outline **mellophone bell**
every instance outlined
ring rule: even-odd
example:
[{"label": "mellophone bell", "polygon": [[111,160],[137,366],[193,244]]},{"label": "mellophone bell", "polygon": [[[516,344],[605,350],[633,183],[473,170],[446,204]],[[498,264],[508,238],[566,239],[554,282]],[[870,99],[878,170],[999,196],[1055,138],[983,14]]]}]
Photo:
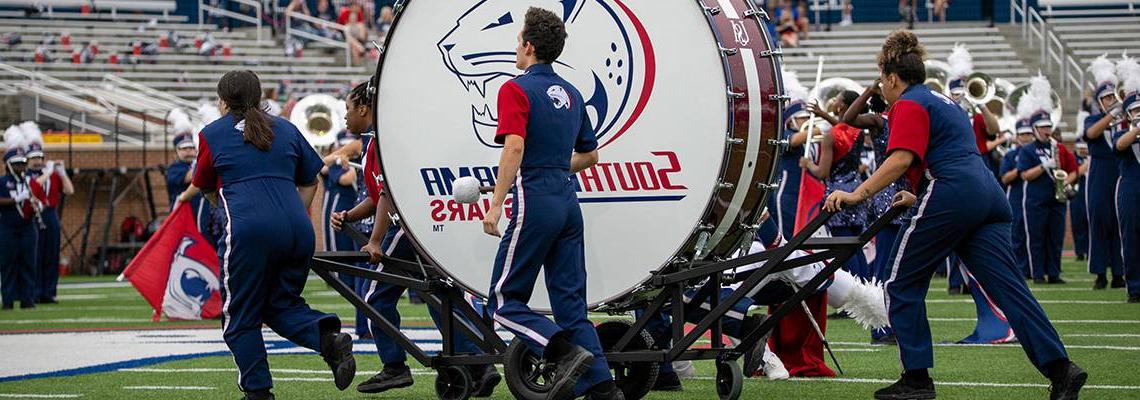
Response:
[{"label": "mellophone bell", "polygon": [[[735,360],[762,346],[762,339],[788,312],[802,312],[800,302],[813,293],[884,224],[876,221],[865,234],[836,241],[810,238],[832,214],[822,213],[782,246],[748,255],[762,224],[767,195],[774,185],[783,97],[780,75],[780,52],[772,47],[764,22],[768,15],[749,0],[724,0],[712,9],[695,2],[636,3],[606,2],[481,2],[476,5],[419,0],[402,2],[377,68],[377,92],[374,106],[378,163],[384,172],[384,185],[402,227],[416,248],[416,260],[383,259],[383,272],[351,266],[362,257],[354,252],[320,252],[311,263],[318,274],[420,363],[438,369],[436,390],[441,398],[465,398],[477,390],[465,365],[504,363],[507,387],[516,398],[544,399],[549,381],[541,372],[544,364],[528,347],[501,339],[485,312],[467,299],[486,297],[497,241],[483,234],[481,220],[491,204],[487,194],[466,205],[453,198],[458,178],[474,179],[482,186],[493,186],[499,149],[494,140],[500,87],[518,73],[513,63],[520,21],[530,5],[547,8],[564,18],[570,39],[553,69],[580,90],[604,162],[572,176],[584,218],[587,301],[589,310],[617,313],[643,312],[635,322],[611,321],[596,327],[612,368],[626,368],[627,373],[614,375],[626,398],[642,398],[652,386],[660,364],[680,360],[717,359],[718,398],[739,399],[744,371]],[[441,352],[430,356],[333,275],[347,274],[419,290],[430,307],[443,311],[440,328],[447,339],[454,331],[469,337],[484,354],[460,355],[446,338]],[[706,331],[720,338],[723,318],[751,292],[773,279],[775,272],[807,265],[819,265],[766,319],[738,332],[739,345],[728,347],[717,339],[708,350],[691,349]],[[642,333],[649,316],[670,313],[671,348]],[[693,318],[684,306],[687,291],[708,297],[708,308]],[[529,306],[536,310],[550,310],[541,282]],[[541,214],[508,201],[505,213]],[[565,97],[554,90],[543,93],[558,107],[566,106]],[[896,208],[880,219],[892,220],[903,211]],[[727,284],[737,288],[723,296],[715,295]],[[684,321],[692,321],[697,327],[686,334]],[[816,263],[825,259],[837,260],[826,266]],[[460,296],[443,288],[461,288]],[[811,247],[814,255],[795,251]]]}]

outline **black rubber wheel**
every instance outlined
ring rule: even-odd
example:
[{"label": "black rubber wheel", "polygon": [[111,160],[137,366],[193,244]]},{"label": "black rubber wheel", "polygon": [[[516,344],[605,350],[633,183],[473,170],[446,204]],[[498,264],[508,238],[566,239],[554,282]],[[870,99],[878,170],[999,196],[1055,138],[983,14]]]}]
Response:
[{"label": "black rubber wheel", "polygon": [[545,400],[553,382],[554,365],[547,365],[545,361],[532,351],[519,338],[515,338],[507,349],[504,355],[504,373],[507,386],[511,393],[516,399],[525,400]]},{"label": "black rubber wheel", "polygon": [[[616,384],[622,391],[626,400],[637,400],[646,396],[654,386],[659,372],[660,363],[652,362],[608,362]],[[595,327],[604,351],[610,352],[625,333],[631,328],[630,322],[618,320],[605,322]],[[650,350],[654,344],[651,336],[643,330],[633,338],[623,351],[629,351]]]},{"label": "black rubber wheel", "polygon": [[460,366],[446,366],[437,370],[437,375],[435,383],[435,387],[438,398],[442,400],[468,400],[472,395],[474,388],[474,382],[467,368]]},{"label": "black rubber wheel", "polygon": [[718,360],[716,363],[716,387],[718,398],[722,400],[736,400],[740,398],[743,384],[743,375],[741,366],[736,361],[722,361]]}]

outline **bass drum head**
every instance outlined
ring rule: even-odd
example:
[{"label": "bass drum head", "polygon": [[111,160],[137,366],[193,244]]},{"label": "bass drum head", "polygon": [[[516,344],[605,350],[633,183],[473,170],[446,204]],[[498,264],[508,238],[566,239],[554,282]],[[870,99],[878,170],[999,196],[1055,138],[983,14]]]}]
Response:
[{"label": "bass drum head", "polygon": [[[588,304],[592,306],[624,296],[683,251],[709,209],[724,167],[729,115],[725,66],[702,5],[696,1],[562,0],[488,0],[471,2],[418,0],[405,2],[391,31],[378,69],[377,134],[385,184],[396,206],[402,226],[424,256],[467,289],[485,296],[490,288],[495,257],[501,246],[508,252],[510,243],[484,233],[481,221],[491,201],[487,193],[474,205],[461,205],[452,199],[452,180],[462,176],[475,176],[486,187],[494,184],[500,152],[493,140],[498,116],[496,101],[500,86],[520,72],[515,66],[515,48],[529,6],[551,10],[566,20],[569,37],[554,70],[580,91],[600,144],[600,164],[575,176],[583,215]],[[550,309],[544,276],[539,276],[530,304],[535,309]],[[527,207],[525,218],[544,218],[542,209]],[[500,228],[505,232],[512,201],[509,195]]]}]

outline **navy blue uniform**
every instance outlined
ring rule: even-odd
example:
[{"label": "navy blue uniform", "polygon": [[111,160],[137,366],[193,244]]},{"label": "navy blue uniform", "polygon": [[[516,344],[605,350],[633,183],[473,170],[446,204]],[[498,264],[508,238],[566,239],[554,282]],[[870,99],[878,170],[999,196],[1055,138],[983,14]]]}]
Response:
[{"label": "navy blue uniform", "polygon": [[[1128,149],[1116,152],[1119,162],[1119,170],[1120,174],[1116,190],[1116,207],[1119,218],[1123,263],[1128,297],[1140,296],[1140,140],[1132,144]],[[1136,134],[1131,131],[1119,130],[1113,138],[1113,142],[1128,134]]]},{"label": "navy blue uniform", "polygon": [[[9,307],[18,299],[22,306],[34,305],[37,297],[38,271],[37,255],[38,225],[31,213],[30,205],[25,201],[14,205],[0,206],[0,297],[4,306]],[[10,173],[0,177],[0,198],[12,198],[12,193],[18,190],[20,184],[15,176]],[[33,181],[29,186],[34,186],[38,189],[39,185]]]},{"label": "navy blue uniform", "polygon": [[[1120,127],[1111,125],[1104,130],[1101,137],[1094,139],[1085,136],[1089,151],[1088,167],[1084,192],[1088,221],[1089,241],[1088,272],[1092,274],[1104,274],[1110,269],[1113,276],[1123,276],[1122,245],[1116,207],[1116,187],[1120,172],[1113,137],[1122,131]],[[1106,115],[1098,114],[1085,117],[1085,132],[1094,124]]]},{"label": "navy blue uniform", "polygon": [[1009,240],[1012,217],[1001,188],[978,154],[968,119],[953,101],[921,84],[909,86],[890,110],[891,134],[889,151],[910,151],[917,157],[907,173],[912,185],[920,188],[916,215],[896,242],[890,278],[886,284],[887,304],[891,325],[897,336],[904,370],[933,368],[932,341],[926,314],[925,299],[931,279],[936,269],[951,252],[958,253],[974,278],[986,287],[994,302],[1002,309],[1033,364],[1044,374],[1044,366],[1052,361],[1068,358],[1056,332],[1016,269]]},{"label": "navy blue uniform", "polygon": [[[1025,205],[1023,181],[1018,173],[1016,177],[1005,189],[1006,197],[1011,207],[1013,217],[1011,238],[1013,247],[1015,261],[1023,277],[1030,277],[1029,255],[1026,240],[1027,233],[1023,211]],[[1020,153],[1017,148],[1013,148],[1004,156],[998,173],[1003,175],[1011,171],[1017,171],[1017,160]]]},{"label": "navy blue uniform", "polygon": [[[1055,200],[1055,187],[1052,171],[1048,170],[1032,181],[1023,181],[1024,195],[1024,204],[1023,213],[1027,230],[1027,246],[1029,250],[1029,259],[1030,273],[1034,279],[1043,279],[1047,276],[1055,278],[1061,275],[1061,255],[1066,225],[1065,220],[1066,204]],[[1071,174],[1078,173],[1075,160],[1065,147],[1058,144],[1054,155],[1054,143],[1035,140],[1019,149],[1018,164],[1019,174],[1042,164],[1043,160],[1054,160],[1058,169],[1062,169]]]},{"label": "navy blue uniform", "polygon": [[[779,183],[776,192],[769,195],[768,200],[768,209],[784,237],[789,238],[793,236],[802,172],[799,161],[803,153],[803,147],[788,147],[781,153],[779,163]],[[789,140],[797,132],[785,127],[782,133],[782,140]]]},{"label": "navy blue uniform", "polygon": [[[1081,176],[1077,183],[1077,194],[1068,204],[1069,219],[1073,238],[1075,255],[1079,258],[1083,258],[1087,256],[1088,252],[1089,242],[1088,220],[1085,196],[1087,180],[1085,176]],[[1076,156],[1078,166],[1082,165],[1087,161],[1085,157]]]},{"label": "navy blue uniform", "polygon": [[309,264],[315,249],[315,236],[307,211],[298,194],[297,187],[315,184],[323,162],[293,124],[279,117],[269,117],[274,135],[271,148],[263,152],[245,142],[238,122],[231,113],[205,127],[200,135],[200,151],[193,183],[205,192],[217,191],[220,206],[226,217],[225,229],[219,241],[218,252],[222,270],[223,337],[234,356],[238,368],[239,386],[245,392],[269,389],[272,385],[261,328],[263,323],[280,335],[301,346],[319,351],[321,330],[340,329],[338,316],[311,309],[301,296],[309,273]]},{"label": "navy blue uniform", "polygon": [[[343,185],[338,182],[342,176],[348,172],[351,167],[344,167],[339,164],[335,164],[327,168],[327,174],[323,174],[323,178],[322,224],[324,231],[324,250],[329,251],[348,251],[357,250],[358,248],[351,238],[346,232],[334,230],[329,218],[332,213],[350,210],[355,204],[356,193],[355,184]],[[338,274],[338,278],[349,287],[353,288],[357,287],[355,277],[347,274]]]},{"label": "navy blue uniform", "polygon": [[[57,171],[53,172],[42,186],[45,197],[40,220],[43,224],[39,226],[37,245],[37,270],[38,274],[37,289],[37,301],[53,301],[56,296],[60,270],[61,232],[61,226],[58,209],[62,199],[62,179]],[[28,169],[27,173],[30,179],[37,179],[43,175],[45,171]]]},{"label": "navy blue uniform", "polygon": [[[181,160],[177,160],[168,166],[166,173],[166,182],[169,199],[169,203],[173,208],[178,196],[188,188],[190,183],[185,181],[185,177],[190,170],[194,167],[192,163],[186,162]],[[199,194],[192,197],[188,205],[191,209],[195,219],[199,232],[216,248],[216,244],[217,236],[213,235],[213,231],[211,223],[212,219],[212,211],[208,202],[204,200],[202,195]]]},{"label": "navy blue uniform", "polygon": [[[586,315],[586,278],[582,216],[570,170],[571,151],[582,153],[594,151],[598,145],[580,93],[566,81],[557,75],[550,64],[535,64],[522,75],[504,84],[500,90],[498,101],[500,117],[496,141],[503,142],[506,135],[516,135],[525,139],[525,150],[514,184],[513,211],[495,259],[488,306],[493,310],[493,319],[523,339],[536,354],[544,354],[545,347],[556,333],[566,331],[569,340],[594,354],[594,364],[577,382],[575,393],[581,394],[594,385],[612,379],[594,327]],[[545,270],[546,285],[556,323],[530,309],[528,303],[540,270]]]}]

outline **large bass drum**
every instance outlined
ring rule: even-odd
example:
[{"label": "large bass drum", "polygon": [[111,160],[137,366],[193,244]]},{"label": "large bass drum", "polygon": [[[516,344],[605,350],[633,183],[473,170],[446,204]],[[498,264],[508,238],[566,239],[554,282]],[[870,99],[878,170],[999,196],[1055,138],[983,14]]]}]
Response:
[{"label": "large bass drum", "polygon": [[[494,185],[500,151],[493,140],[498,121],[496,101],[500,86],[517,74],[514,49],[529,6],[549,9],[564,18],[570,38],[554,70],[581,91],[600,144],[601,163],[574,176],[583,213],[589,304],[593,307],[626,297],[659,270],[686,266],[694,259],[720,259],[749,243],[765,202],[776,163],[782,103],[778,55],[764,26],[766,14],[750,0],[658,1],[598,0],[485,0],[475,2],[411,0],[400,2],[377,71],[376,128],[385,183],[398,211],[400,222],[423,256],[472,293],[487,294],[499,239],[483,233],[481,221],[490,204],[489,194],[470,206],[452,200],[452,181],[461,176],[474,176],[487,186]],[[541,277],[530,302],[535,309],[548,309],[548,297]],[[527,218],[542,218],[543,209],[527,209]]]}]

